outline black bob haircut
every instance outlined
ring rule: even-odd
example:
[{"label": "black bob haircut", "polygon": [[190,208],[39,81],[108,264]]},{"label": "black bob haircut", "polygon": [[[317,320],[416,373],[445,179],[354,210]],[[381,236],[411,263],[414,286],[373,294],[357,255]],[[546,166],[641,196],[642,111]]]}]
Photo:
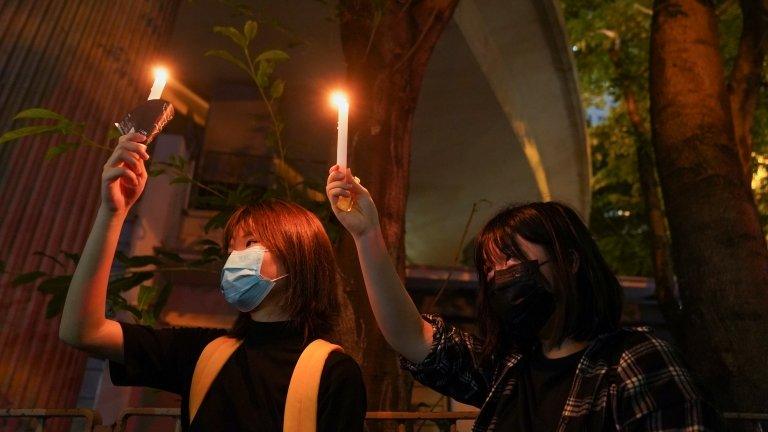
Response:
[{"label": "black bob haircut", "polygon": [[482,357],[485,362],[495,355],[502,355],[515,341],[508,340],[501,335],[501,322],[492,312],[488,294],[490,284],[485,275],[494,267],[491,258],[494,250],[499,251],[507,257],[522,261],[529,260],[516,240],[516,235],[545,249],[554,268],[554,292],[559,304],[553,316],[553,342],[559,346],[567,337],[579,341],[586,341],[618,328],[622,312],[623,291],[616,277],[606,263],[588,229],[573,209],[559,202],[533,202],[509,206],[490,219],[479,234],[475,254],[475,263],[479,282],[478,321],[483,338]]}]

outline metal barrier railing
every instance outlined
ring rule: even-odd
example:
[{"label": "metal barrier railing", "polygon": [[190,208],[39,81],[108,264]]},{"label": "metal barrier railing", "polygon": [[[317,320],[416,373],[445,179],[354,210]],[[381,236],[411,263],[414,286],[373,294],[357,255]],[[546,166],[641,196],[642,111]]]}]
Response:
[{"label": "metal barrier railing", "polygon": [[[477,412],[368,412],[366,416],[366,420],[369,424],[376,422],[393,422],[397,424],[398,431],[405,431],[408,424],[430,421],[439,426],[453,432],[457,430],[457,421],[462,420],[475,420]],[[180,418],[180,410],[177,408],[129,408],[121,412],[114,427],[113,432],[125,432],[129,417],[171,417],[176,419],[175,428],[177,432],[181,430]]]},{"label": "metal barrier railing", "polygon": [[474,420],[478,413],[472,411],[466,412],[390,412],[383,411],[379,412],[368,412],[366,416],[367,423],[382,422],[396,422],[398,432],[406,432],[408,424],[414,424],[418,422],[422,424],[427,421],[432,422],[439,427],[441,431],[446,430],[453,432],[457,432],[457,421],[462,420]]},{"label": "metal barrier railing", "polygon": [[175,419],[174,432],[181,432],[180,409],[176,408],[127,408],[121,412],[114,426],[114,432],[124,432],[127,427],[128,419],[132,417],[170,417]]},{"label": "metal barrier railing", "polygon": [[84,431],[88,432],[93,431],[95,426],[101,425],[101,418],[98,412],[90,409],[77,408],[75,409],[48,409],[36,408],[34,409],[0,409],[0,419],[17,419],[21,420],[25,419],[30,420],[31,426],[35,432],[43,432],[45,429],[46,421],[51,419],[60,418],[64,418],[71,419],[80,418],[84,419]]},{"label": "metal barrier railing", "polygon": [[[102,425],[101,416],[95,410],[81,408],[71,409],[0,409],[0,420],[15,419],[28,419],[32,424],[24,430],[33,430],[37,432],[44,432],[46,421],[57,418],[72,419],[80,418],[84,421],[83,432],[126,432],[129,418],[138,417],[169,417],[175,420],[175,431],[181,431],[180,416],[180,410],[176,408],[127,408],[121,412],[115,424],[111,425]],[[406,432],[408,426],[426,422],[434,423],[439,429],[453,432],[457,431],[457,422],[461,420],[472,420],[476,418],[477,412],[368,412],[366,416],[366,423],[395,422],[398,432]],[[756,432],[768,432],[768,413],[724,413],[723,417],[730,426],[746,426]]]}]

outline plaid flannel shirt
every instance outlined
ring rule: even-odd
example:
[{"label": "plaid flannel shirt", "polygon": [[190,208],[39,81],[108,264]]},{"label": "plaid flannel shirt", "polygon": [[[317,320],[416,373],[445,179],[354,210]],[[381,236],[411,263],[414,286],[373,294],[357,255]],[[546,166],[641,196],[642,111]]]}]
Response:
[{"label": "plaid flannel shirt", "polygon": [[[651,334],[649,328],[625,328],[600,336],[590,343],[577,367],[573,383],[557,428],[557,432],[584,431],[708,431],[722,430],[721,420],[717,412],[703,400],[682,360],[672,346]],[[427,357],[421,363],[413,363],[401,357],[401,366],[412,373],[415,379],[427,386],[458,401],[481,408],[474,426],[473,432],[490,432],[496,430],[498,401],[514,394],[517,381],[515,368],[524,353],[512,351],[489,368],[484,368],[478,363],[481,341],[476,337],[447,324],[439,316],[423,315],[434,328],[433,346]]]}]

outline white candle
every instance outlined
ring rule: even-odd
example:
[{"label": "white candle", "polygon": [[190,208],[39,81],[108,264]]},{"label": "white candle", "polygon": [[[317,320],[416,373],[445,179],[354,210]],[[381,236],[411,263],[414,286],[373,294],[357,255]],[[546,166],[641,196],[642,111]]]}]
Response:
[{"label": "white candle", "polygon": [[347,166],[347,151],[349,103],[345,95],[340,92],[335,92],[332,96],[332,102],[338,109],[338,119],[337,128],[338,132],[337,137],[337,164],[341,169],[345,170]]},{"label": "white candle", "polygon": [[168,73],[166,69],[162,68],[155,68],[154,73],[154,82],[149,95],[148,100],[160,99],[168,78]]},{"label": "white candle", "polygon": [[[338,91],[332,94],[332,103],[338,108],[337,141],[337,165],[344,171],[346,171],[347,165],[348,120],[349,110],[349,103],[345,94]],[[351,211],[353,206],[353,200],[349,197],[340,196],[335,206],[345,212]]]}]

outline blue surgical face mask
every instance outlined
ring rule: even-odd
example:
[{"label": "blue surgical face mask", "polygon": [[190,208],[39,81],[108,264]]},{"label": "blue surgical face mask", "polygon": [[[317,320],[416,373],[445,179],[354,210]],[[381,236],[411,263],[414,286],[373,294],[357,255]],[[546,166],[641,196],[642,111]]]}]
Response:
[{"label": "blue surgical face mask", "polygon": [[260,304],[273,288],[277,280],[284,278],[287,274],[274,279],[266,278],[259,273],[267,250],[259,244],[241,251],[232,251],[222,270],[221,283],[221,289],[226,301],[242,312],[248,312],[254,309]]}]

